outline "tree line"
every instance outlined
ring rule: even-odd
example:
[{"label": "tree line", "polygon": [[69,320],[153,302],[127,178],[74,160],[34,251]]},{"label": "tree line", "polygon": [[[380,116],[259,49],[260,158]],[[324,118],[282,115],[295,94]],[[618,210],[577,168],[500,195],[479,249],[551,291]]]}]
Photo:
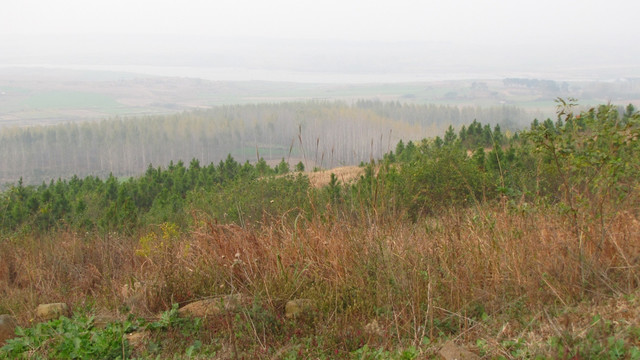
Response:
[{"label": "tree line", "polygon": [[508,106],[486,108],[404,104],[374,101],[359,101],[355,103],[309,101],[274,104],[223,106],[171,115],[141,117],[124,119],[116,118],[102,121],[19,128],[4,128],[0,130],[0,183],[16,183],[21,177],[24,184],[36,184],[53,179],[76,176],[131,176],[143,173],[150,163],[166,166],[171,162],[188,161],[194,158],[205,164],[222,160],[229,154],[241,162],[249,161],[253,163],[263,158],[272,165],[284,158],[294,164],[302,160],[307,168],[320,167],[325,168],[358,163],[381,157],[400,139],[415,140],[444,133],[448,124],[457,127],[474,121],[499,123],[513,131],[529,115],[523,110]]},{"label": "tree line", "polygon": [[[580,218],[588,216],[602,224],[620,208],[639,200],[636,191],[640,177],[640,115],[631,105],[622,112],[612,105],[603,105],[575,115],[572,102],[560,101],[557,120],[533,121],[528,129],[510,135],[503,133],[499,124],[493,126],[474,121],[456,131],[451,125],[443,135],[416,141],[400,141],[378,160],[362,163],[363,174],[355,183],[344,184],[334,175],[326,188],[312,188],[307,177],[300,172],[292,175],[289,164],[282,158],[273,168],[261,157],[257,163],[239,162],[229,153],[224,160],[204,166],[195,158],[187,166],[183,162],[171,163],[166,167],[149,165],[144,175],[123,180],[111,175],[103,180],[96,176],[78,177],[34,185],[16,184],[0,195],[0,232],[41,232],[62,227],[103,232],[134,232],[151,224],[169,222],[187,227],[193,224],[195,214],[205,214],[221,223],[255,224],[313,214],[344,219],[378,216],[403,217],[415,221],[452,207],[465,207],[493,201],[501,202],[517,211],[526,212],[528,204],[559,206],[573,218],[579,233]],[[294,170],[304,170],[304,164],[299,161]]]}]

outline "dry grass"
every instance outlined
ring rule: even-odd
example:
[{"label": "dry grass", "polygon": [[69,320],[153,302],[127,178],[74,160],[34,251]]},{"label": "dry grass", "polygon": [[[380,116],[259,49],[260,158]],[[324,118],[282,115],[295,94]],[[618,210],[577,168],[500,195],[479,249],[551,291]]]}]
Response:
[{"label": "dry grass", "polygon": [[75,233],[60,233],[44,237],[28,236],[6,241],[0,246],[0,263],[5,264],[5,271],[0,271],[0,291],[3,295],[0,307],[17,315],[23,321],[33,318],[35,306],[39,303],[54,302],[65,302],[75,305],[81,305],[96,299],[101,305],[113,308],[117,303],[118,286],[136,271],[139,261],[135,260],[133,240],[118,236],[92,237],[88,238]]},{"label": "dry grass", "polygon": [[[98,237],[65,232],[43,238],[29,236],[2,243],[0,253],[0,310],[15,313],[23,324],[31,319],[36,305],[41,302],[65,301],[77,306],[89,302],[117,313],[124,303],[144,314],[168,308],[171,302],[185,302],[202,297],[238,293],[261,301],[275,311],[280,311],[287,299],[312,298],[321,310],[317,320],[325,331],[342,337],[354,326],[361,328],[375,319],[383,336],[368,337],[374,344],[417,343],[426,336],[433,338],[446,331],[457,333],[459,341],[472,341],[478,334],[477,321],[482,312],[490,315],[511,314],[518,307],[532,313],[542,309],[571,306],[587,298],[600,303],[615,294],[632,293],[638,286],[638,262],[640,258],[640,224],[636,215],[622,211],[611,220],[605,238],[597,227],[585,227],[581,247],[565,217],[548,210],[514,211],[504,206],[486,206],[478,208],[450,212],[414,224],[398,221],[362,221],[316,217],[306,220],[300,217],[293,224],[276,220],[257,229],[215,224],[205,219],[196,219],[197,226],[190,232],[163,236],[157,228],[156,243],[142,252],[140,239],[116,236]],[[508,323],[498,335],[510,332]],[[126,284],[134,292],[123,293]]]},{"label": "dry grass", "polygon": [[305,174],[309,177],[311,185],[316,188],[320,188],[324,187],[328,185],[330,181],[332,173],[335,174],[339,181],[343,184],[348,184],[353,182],[360,178],[360,176],[364,174],[364,168],[356,166],[346,166],[342,167],[334,168],[330,170],[326,170],[314,172],[309,172]]}]

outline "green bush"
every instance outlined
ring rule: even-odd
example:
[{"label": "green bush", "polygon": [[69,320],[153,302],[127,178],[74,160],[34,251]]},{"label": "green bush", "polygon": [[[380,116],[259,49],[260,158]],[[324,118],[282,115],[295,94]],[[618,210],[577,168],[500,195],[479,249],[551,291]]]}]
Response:
[{"label": "green bush", "polygon": [[117,359],[127,358],[131,351],[128,341],[123,341],[124,335],[134,329],[134,325],[128,321],[110,323],[103,328],[96,328],[93,321],[93,317],[77,316],[71,319],[64,317],[44,323],[39,323],[29,328],[16,328],[17,338],[8,340],[5,346],[0,349],[0,359],[29,358],[37,358],[44,359],[49,358],[86,359],[90,358]]}]

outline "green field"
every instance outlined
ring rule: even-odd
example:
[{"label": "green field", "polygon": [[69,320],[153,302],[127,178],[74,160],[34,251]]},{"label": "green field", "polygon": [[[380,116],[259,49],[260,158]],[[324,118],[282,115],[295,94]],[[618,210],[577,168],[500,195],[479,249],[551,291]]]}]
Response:
[{"label": "green field", "polygon": [[105,94],[79,91],[50,91],[48,92],[36,93],[24,100],[23,105],[28,108],[40,110],[57,109],[98,109],[105,111],[116,113],[118,108],[122,108],[122,105],[117,102],[113,97]]},{"label": "green field", "polygon": [[554,99],[571,97],[579,99],[581,104],[587,105],[611,101],[617,105],[640,104],[640,81],[632,80],[625,82],[554,82],[558,85],[556,90],[538,86],[506,84],[503,79],[483,80],[461,80],[403,83],[335,84],[321,84],[257,81],[230,82],[226,81],[211,81],[200,79],[127,74],[94,72],[88,73],[49,69],[40,70],[32,73],[27,70],[11,76],[0,74],[0,126],[47,124],[62,122],[101,119],[116,116],[130,116],[173,113],[193,109],[209,108],[213,106],[314,100],[321,101],[340,101],[353,102],[359,100],[397,101],[405,103],[470,106],[490,106],[513,105],[523,108],[535,117],[552,117],[555,109]]}]

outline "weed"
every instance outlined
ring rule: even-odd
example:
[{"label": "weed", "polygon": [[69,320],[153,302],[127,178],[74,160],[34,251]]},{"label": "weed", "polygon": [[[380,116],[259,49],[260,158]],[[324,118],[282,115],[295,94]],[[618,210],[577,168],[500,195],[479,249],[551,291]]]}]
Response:
[{"label": "weed", "polygon": [[70,318],[63,317],[45,323],[41,323],[29,328],[17,328],[15,333],[18,337],[7,341],[6,345],[0,349],[0,358],[72,358],[76,359],[89,358],[118,358],[123,359],[129,356],[131,349],[127,342],[123,340],[125,334],[135,328],[134,324],[127,321],[110,323],[103,328],[95,328],[92,317],[80,315]]}]

